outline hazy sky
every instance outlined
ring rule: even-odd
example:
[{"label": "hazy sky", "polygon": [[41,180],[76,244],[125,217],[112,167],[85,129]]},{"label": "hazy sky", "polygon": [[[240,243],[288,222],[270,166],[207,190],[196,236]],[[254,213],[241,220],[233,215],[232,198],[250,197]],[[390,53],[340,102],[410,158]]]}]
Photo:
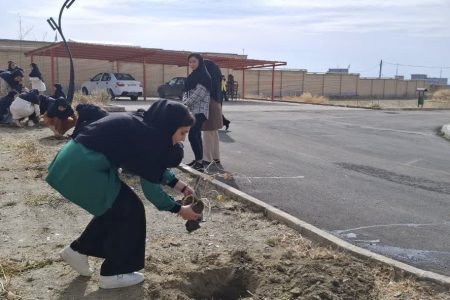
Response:
[{"label": "hazy sky", "polygon": [[[64,12],[63,26],[66,37],[78,41],[115,43],[167,49],[210,52],[244,53],[253,58],[287,61],[289,68],[306,69],[311,72],[324,72],[329,68],[350,66],[350,71],[366,76],[377,76],[380,58],[391,63],[443,67],[441,76],[450,78],[450,0],[252,0],[209,1],[199,0],[182,1],[174,0],[76,0],[72,7]],[[19,14],[24,29],[33,28],[24,39],[52,41],[54,34],[45,20],[52,15],[56,20],[63,0],[15,1],[0,0],[2,8],[2,25],[0,29],[0,38],[17,39],[19,35]],[[440,76],[441,68],[412,68],[398,66],[398,74],[407,76],[411,73],[424,73],[436,77]],[[385,64],[383,76],[395,76],[396,66]]]}]

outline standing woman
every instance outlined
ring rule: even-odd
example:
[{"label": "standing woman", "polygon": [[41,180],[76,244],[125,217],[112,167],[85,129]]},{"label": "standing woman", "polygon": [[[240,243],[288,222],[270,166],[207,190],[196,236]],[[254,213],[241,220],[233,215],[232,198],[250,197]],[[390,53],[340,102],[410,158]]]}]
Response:
[{"label": "standing woman", "polygon": [[223,127],[222,118],[221,88],[221,81],[222,75],[219,66],[210,60],[204,60],[206,68],[211,77],[212,83],[212,88],[210,96],[209,117],[203,124],[202,128],[203,134],[203,164],[207,166],[212,162],[220,164],[219,138],[218,134],[218,130]]},{"label": "standing woman", "polygon": [[193,53],[188,56],[189,67],[193,70],[187,78],[185,84],[186,93],[183,96],[183,102],[195,117],[195,123],[190,130],[189,135],[189,139],[195,158],[195,159],[187,165],[199,171],[203,171],[203,146],[201,132],[202,126],[209,116],[210,95],[212,88],[212,84],[211,77],[207,70],[202,56],[197,53]]},{"label": "standing woman", "polygon": [[29,75],[29,77],[32,87],[30,88],[38,90],[39,92],[43,92],[46,91],[46,87],[42,77],[42,75],[38,67],[35,63],[31,63],[31,71]]},{"label": "standing woman", "polygon": [[184,105],[168,100],[156,101],[145,113],[121,113],[111,114],[92,123],[83,128],[75,139],[69,141],[60,151],[50,165],[46,181],[66,198],[91,213],[94,217],[79,238],[74,241],[61,252],[61,257],[82,276],[92,276],[92,271],[88,262],[88,255],[104,259],[100,272],[100,287],[108,289],[134,285],[144,281],[144,275],[138,271],[144,268],[145,258],[146,223],[144,206],[139,198],[131,188],[118,177],[118,167],[124,168],[129,172],[141,177],[141,185],[146,198],[160,210],[172,212],[187,220],[198,220],[202,216],[195,213],[190,206],[181,206],[161,188],[161,184],[165,184],[186,195],[192,194],[193,190],[183,182],[178,180],[169,169],[178,166],[183,157],[183,149],[181,144],[194,121],[193,117]]}]

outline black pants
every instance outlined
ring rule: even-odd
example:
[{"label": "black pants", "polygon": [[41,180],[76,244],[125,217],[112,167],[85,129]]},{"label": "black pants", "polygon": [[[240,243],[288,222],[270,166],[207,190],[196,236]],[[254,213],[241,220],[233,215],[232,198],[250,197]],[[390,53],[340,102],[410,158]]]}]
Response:
[{"label": "black pants", "polygon": [[105,259],[101,267],[100,275],[109,276],[134,272],[144,268],[145,258],[146,223],[144,206],[139,198],[126,184],[122,183],[121,189],[112,207],[101,216],[94,217],[79,238],[71,243],[71,248],[79,253]]},{"label": "black pants", "polygon": [[221,91],[222,101],[229,101],[227,94],[227,91]]},{"label": "black pants", "polygon": [[198,114],[195,114],[195,118],[196,120],[194,125],[190,129],[188,138],[195,156],[195,160],[199,161],[203,159],[203,147],[201,133],[202,126],[206,119],[205,115],[202,113]]}]

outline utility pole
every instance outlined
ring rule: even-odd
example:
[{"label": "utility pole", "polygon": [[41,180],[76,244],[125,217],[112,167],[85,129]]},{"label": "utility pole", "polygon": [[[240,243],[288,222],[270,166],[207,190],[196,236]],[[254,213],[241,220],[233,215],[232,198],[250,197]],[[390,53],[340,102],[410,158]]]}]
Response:
[{"label": "utility pole", "polygon": [[382,70],[383,62],[381,59],[380,63],[379,78],[381,78],[382,74]]},{"label": "utility pole", "polygon": [[396,78],[398,75],[398,69],[399,65],[397,62],[396,67]]}]

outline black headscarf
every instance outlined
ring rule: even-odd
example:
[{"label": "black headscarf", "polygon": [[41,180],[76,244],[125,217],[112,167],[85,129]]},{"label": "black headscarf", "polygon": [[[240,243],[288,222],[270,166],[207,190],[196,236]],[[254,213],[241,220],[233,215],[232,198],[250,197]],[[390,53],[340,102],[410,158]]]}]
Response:
[{"label": "black headscarf", "polygon": [[24,100],[33,104],[39,104],[39,97],[38,99],[39,94],[38,90],[35,89],[21,94],[20,93],[19,97]]},{"label": "black headscarf", "polygon": [[207,70],[211,77],[212,83],[212,89],[210,92],[210,97],[219,102],[221,102],[221,86],[222,74],[219,66],[215,63],[210,60],[205,59],[204,62],[205,65]]},{"label": "black headscarf", "polygon": [[165,169],[178,165],[183,156],[183,148],[179,145],[173,145],[171,137],[176,130],[184,125],[185,120],[191,116],[186,107],[179,103],[167,100],[161,100],[156,102],[144,113],[117,113],[109,115],[84,127],[78,134],[75,141],[94,151],[104,154],[113,164],[121,167],[154,183],[160,183]]},{"label": "black headscarf", "polygon": [[52,97],[55,99],[58,99],[62,97],[65,99],[66,99],[66,96],[64,92],[63,93],[63,88],[61,84],[58,83],[54,85],[55,89],[55,93]]},{"label": "black headscarf", "polygon": [[185,82],[185,87],[186,91],[192,90],[196,88],[197,84],[201,84],[202,85],[210,92],[212,91],[212,82],[211,77],[206,68],[203,58],[200,54],[196,53],[189,54],[188,61],[190,57],[194,57],[198,59],[199,63],[198,68],[192,71],[192,72],[187,78]]},{"label": "black headscarf", "polygon": [[29,75],[29,77],[36,77],[40,79],[41,81],[42,79],[42,75],[38,67],[35,63],[31,63],[32,70],[31,71]]},{"label": "black headscarf", "polygon": [[183,126],[188,126],[182,123],[191,115],[189,111],[186,106],[178,102],[164,99],[165,100],[159,100],[153,103],[147,111],[143,113],[144,122],[153,127],[156,128],[168,138],[170,138],[170,141],[177,129]]},{"label": "black headscarf", "polygon": [[[62,97],[60,97],[48,108],[47,112],[47,116],[51,118],[56,117],[63,120],[67,119],[71,116],[74,115],[74,111],[68,102]],[[57,107],[61,106],[65,108],[65,110],[64,111],[60,111]]]},{"label": "black headscarf", "polygon": [[14,80],[17,76],[23,77],[23,73],[20,69],[16,69],[12,71],[13,72],[7,71],[0,73],[0,77],[6,82],[7,82],[11,89],[13,89],[19,92],[21,92],[23,88],[23,87],[19,81]]}]

